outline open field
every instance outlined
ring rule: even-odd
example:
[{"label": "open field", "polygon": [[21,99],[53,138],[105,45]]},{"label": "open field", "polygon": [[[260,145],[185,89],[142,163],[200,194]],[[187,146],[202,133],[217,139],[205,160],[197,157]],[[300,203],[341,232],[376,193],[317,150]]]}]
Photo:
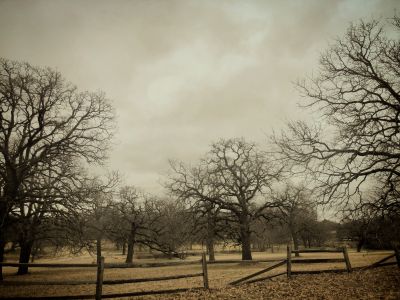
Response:
[{"label": "open field", "polygon": [[[369,292],[373,293],[373,297],[383,295],[394,298],[400,298],[399,289],[399,269],[395,267],[384,267],[380,269],[344,274],[299,275],[288,281],[285,276],[276,277],[273,281],[269,281],[237,287],[227,288],[227,283],[265,268],[273,263],[239,263],[209,264],[208,269],[211,294],[204,292],[178,294],[168,297],[168,299],[203,298],[228,299],[234,298],[238,299],[270,297],[274,291],[281,297],[306,297],[308,292],[311,297],[336,298],[332,295],[351,296],[349,292],[352,287],[361,293],[356,292],[354,298],[367,297]],[[44,268],[30,268],[30,275],[22,276],[15,275],[15,268],[5,267],[5,281],[10,280],[28,281],[33,280],[53,281],[72,280],[96,280],[96,268],[70,268],[66,269]],[[105,269],[104,280],[167,276],[183,274],[201,273],[201,265],[200,263],[190,265],[149,268]],[[73,294],[94,294],[95,285],[82,285],[80,286],[26,286],[22,287],[14,286],[0,286],[0,296],[51,296]],[[202,277],[196,277],[169,281],[103,286],[103,294],[163,289],[170,289],[196,287],[202,287]],[[385,251],[364,252],[358,253],[350,251],[349,255],[353,267],[359,267],[369,265],[392,253]],[[83,255],[78,257],[63,257],[40,259],[36,263],[92,263],[95,259],[89,255]],[[293,265],[293,270],[344,269],[344,263],[303,265],[299,264]],[[268,253],[254,252],[254,259],[285,259],[285,253]],[[342,258],[342,254],[330,253],[312,253],[308,254],[301,254],[301,258]],[[105,252],[106,263],[123,262],[124,256],[111,252]],[[217,254],[216,259],[221,261],[225,260],[240,259],[240,254]],[[151,262],[168,262],[180,260],[156,259],[139,259],[135,261],[142,263]],[[266,275],[275,274],[285,271],[287,267],[281,266]],[[190,256],[185,261],[194,261],[199,260],[199,256]],[[168,296],[163,295],[163,299]],[[154,299],[158,297],[148,297]]]}]

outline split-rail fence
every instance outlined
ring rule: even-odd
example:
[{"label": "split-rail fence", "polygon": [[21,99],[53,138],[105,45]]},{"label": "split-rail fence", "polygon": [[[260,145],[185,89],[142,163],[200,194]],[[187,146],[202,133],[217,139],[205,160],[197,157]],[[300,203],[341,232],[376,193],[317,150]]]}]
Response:
[{"label": "split-rail fence", "polygon": [[[19,286],[38,285],[42,286],[51,285],[58,285],[62,286],[69,285],[95,285],[96,289],[94,294],[75,295],[55,296],[29,297],[10,297],[4,298],[0,296],[0,299],[39,299],[44,300],[67,299],[96,299],[96,300],[109,298],[128,297],[162,294],[166,294],[184,292],[189,290],[204,289],[208,289],[209,288],[206,256],[204,252],[200,261],[202,268],[202,272],[189,274],[178,275],[158,277],[139,278],[129,279],[103,280],[104,268],[125,268],[132,267],[131,265],[121,264],[113,264],[106,266],[104,262],[104,257],[99,258],[97,264],[57,264],[37,263],[33,264],[9,263],[2,263],[1,266],[16,267],[23,265],[31,267],[54,268],[96,268],[97,272],[96,280],[53,281],[45,281],[41,280],[33,281],[2,281],[0,285],[14,285]],[[203,286],[199,287],[175,289],[159,290],[144,291],[120,293],[108,294],[103,294],[102,289],[104,285],[115,285],[133,283],[150,282],[181,279],[186,278],[191,278],[194,277],[203,277]],[[176,264],[163,264],[163,266],[170,266]]]},{"label": "split-rail fence", "polygon": [[[9,263],[1,263],[2,266],[17,267],[24,265],[31,267],[58,268],[96,268],[97,272],[96,280],[88,281],[79,280],[71,281],[1,281],[0,285],[15,285],[19,286],[34,285],[84,285],[91,284],[96,285],[96,294],[37,297],[12,297],[4,298],[0,297],[0,299],[41,299],[45,300],[64,299],[94,299],[141,296],[148,295],[178,293],[190,290],[209,289],[209,284],[206,255],[202,252],[202,257],[200,261],[189,262],[176,264],[172,263],[165,264],[161,263],[142,265],[148,267],[158,267],[176,265],[185,265],[201,263],[202,268],[202,272],[189,274],[157,277],[126,279],[103,280],[104,268],[132,268],[132,265],[122,264],[111,264],[105,265],[103,256],[98,260],[97,264],[53,264],[39,263],[31,264]],[[305,274],[315,274],[329,272],[351,272],[355,269],[361,269],[361,270],[397,264],[400,269],[400,251],[396,248],[394,253],[368,266],[362,267],[352,268],[346,247],[334,249],[311,249],[293,250],[288,245],[286,259],[280,260],[259,260],[250,262],[272,262],[274,263],[266,268],[236,280],[229,283],[229,285],[247,284],[262,281],[286,274],[289,279],[294,275]],[[194,277],[203,277],[203,287],[198,287],[177,289],[157,290],[132,292],[112,294],[103,294],[102,289],[103,285],[111,285],[169,280],[173,280]],[[343,262],[346,268],[338,269],[310,270],[303,271],[297,270],[293,270],[292,265],[301,264],[339,263]],[[343,253],[343,258],[293,258],[292,255],[298,253]],[[259,277],[259,275],[269,272],[282,266],[286,266],[286,271],[272,274],[268,276]],[[208,262],[213,264],[220,263],[226,263],[241,262],[236,260],[234,261],[224,261]],[[387,262],[392,258],[396,258],[396,262]]]}]

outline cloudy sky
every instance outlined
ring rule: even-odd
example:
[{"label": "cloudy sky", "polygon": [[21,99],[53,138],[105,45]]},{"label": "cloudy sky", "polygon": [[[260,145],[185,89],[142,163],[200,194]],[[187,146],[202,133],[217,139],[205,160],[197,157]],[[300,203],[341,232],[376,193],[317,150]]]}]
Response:
[{"label": "cloudy sky", "polygon": [[103,90],[113,102],[117,113],[118,130],[108,164],[109,169],[119,170],[126,177],[126,183],[136,185],[150,192],[160,193],[160,181],[168,169],[168,159],[194,161],[207,151],[211,143],[219,138],[242,137],[256,142],[262,147],[266,145],[268,136],[273,130],[279,130],[288,119],[308,116],[295,105],[301,100],[292,83],[316,70],[319,55],[335,37],[343,35],[350,22],[373,17],[391,17],[396,9],[400,12],[400,1],[377,1],[368,0],[340,1],[331,0],[283,1],[164,0],[129,1],[47,0],[0,0],[0,56],[7,58],[55,68],[82,90]]}]

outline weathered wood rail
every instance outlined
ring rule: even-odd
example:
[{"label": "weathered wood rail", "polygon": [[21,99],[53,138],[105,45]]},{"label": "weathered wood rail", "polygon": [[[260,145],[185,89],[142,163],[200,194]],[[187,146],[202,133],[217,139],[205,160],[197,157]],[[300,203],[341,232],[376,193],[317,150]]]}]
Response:
[{"label": "weathered wood rail", "polygon": [[[348,254],[347,247],[332,249],[312,249],[292,250],[289,244],[287,247],[287,277],[291,278],[292,275],[305,274],[311,274],[328,273],[333,272],[331,273],[346,272],[352,272],[352,269]],[[295,271],[292,270],[292,264],[302,264],[325,263],[336,263],[339,262],[344,262],[347,269],[321,270]],[[335,258],[311,259],[292,259],[292,253],[298,254],[303,253],[342,253],[344,257],[339,259]]]},{"label": "weathered wood rail", "polygon": [[[285,264],[287,260],[283,260],[278,263],[268,267],[262,270],[249,275],[234,281],[229,283],[229,285],[236,285],[245,281],[247,281],[247,283],[249,283],[248,279],[250,279],[267,272],[279,267]],[[272,277],[270,276],[265,277],[252,280],[251,282],[254,282],[268,279],[274,277],[279,276],[277,275],[273,275]],[[285,273],[282,273],[278,275],[281,275]]]},{"label": "weathered wood rail", "polygon": [[12,267],[27,266],[30,268],[34,267],[49,268],[97,268],[98,265],[93,263],[94,264],[61,264],[41,263],[11,263],[3,262],[5,263],[0,263],[1,266],[6,267]]},{"label": "weathered wood rail", "polygon": [[[55,281],[0,281],[0,285],[28,286],[33,285],[58,285],[62,286],[67,285],[96,285],[96,294],[55,296],[29,297],[0,297],[0,299],[46,299],[50,300],[61,299],[99,299],[106,298],[129,297],[161,294],[178,293],[190,290],[209,289],[207,263],[205,253],[203,253],[201,261],[202,272],[190,274],[156,277],[109,280],[103,280],[105,265],[103,256],[102,256],[97,264],[37,264],[2,263],[1,266],[18,267],[21,265],[25,265],[29,267],[58,268],[96,268],[97,272],[96,280]],[[103,285],[112,285],[160,281],[181,279],[186,278],[192,278],[195,277],[203,277],[203,287],[186,288],[178,289],[158,290],[109,294],[103,294],[102,289]],[[163,266],[174,266],[177,264],[163,264]],[[113,264],[111,268],[116,268],[117,264]],[[126,264],[120,267],[127,268]]]},{"label": "weathered wood rail", "polygon": [[[395,251],[394,254],[392,254],[376,262],[369,266],[364,267],[361,269],[368,269],[375,268],[379,267],[393,265],[397,265],[400,269],[400,252],[398,248],[397,247],[393,250]],[[392,258],[394,258],[397,260],[394,262],[387,262],[387,261]]]},{"label": "weathered wood rail", "polygon": [[[352,270],[363,270],[380,267],[392,265],[396,265],[396,263],[400,269],[400,253],[398,248],[394,248],[394,253],[368,266],[355,268],[351,266],[350,260],[348,254],[347,248],[345,247],[337,249],[314,249],[292,250],[288,245],[287,252],[287,275],[289,278],[293,275],[304,274],[334,273],[345,272],[352,272]],[[346,267],[345,269],[316,270],[302,271],[293,271],[291,267],[292,264],[298,264],[321,263],[332,263],[334,262],[344,262]],[[343,258],[335,259],[336,258],[310,259],[292,259],[291,256],[292,253],[324,253],[322,252],[331,253],[343,253]],[[396,258],[396,262],[386,262],[392,258]]]}]

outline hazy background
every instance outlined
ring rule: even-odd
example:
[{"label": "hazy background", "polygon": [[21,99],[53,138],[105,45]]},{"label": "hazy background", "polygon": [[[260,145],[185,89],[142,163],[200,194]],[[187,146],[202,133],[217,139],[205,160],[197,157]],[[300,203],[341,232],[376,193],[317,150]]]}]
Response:
[{"label": "hazy background", "polygon": [[264,146],[272,129],[279,130],[287,120],[301,116],[306,117],[296,106],[300,98],[293,85],[294,81],[316,70],[319,55],[333,38],[342,35],[351,21],[373,17],[392,17],[396,8],[400,10],[400,1],[332,1],[171,1],[167,0],[153,1],[66,1],[50,0],[44,1],[0,0],[0,56],[7,58],[55,68],[82,90],[103,90],[114,103],[117,113],[118,130],[108,164],[109,168],[120,170],[126,179],[126,183],[142,187],[149,192],[158,193],[161,189],[159,182],[168,169],[168,159],[194,161],[208,150],[211,143],[221,137],[243,137]]}]

